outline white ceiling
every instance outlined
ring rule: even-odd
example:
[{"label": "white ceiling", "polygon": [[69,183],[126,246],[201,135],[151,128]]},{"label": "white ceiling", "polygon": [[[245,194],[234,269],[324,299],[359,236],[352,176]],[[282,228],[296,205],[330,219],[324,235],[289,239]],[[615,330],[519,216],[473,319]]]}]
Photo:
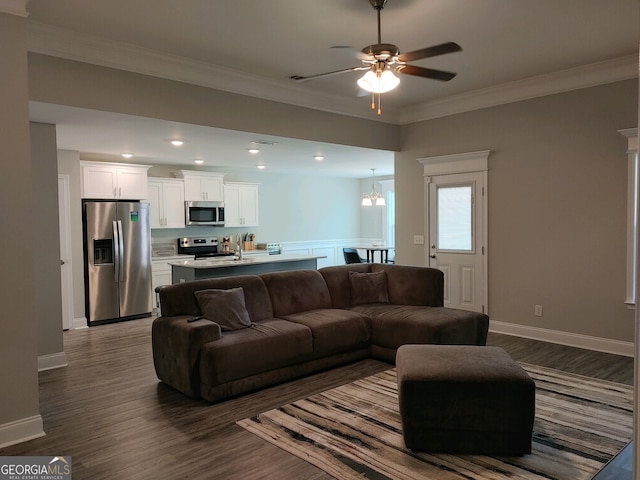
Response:
[{"label": "white ceiling", "polygon": [[[382,13],[382,42],[397,44],[403,52],[450,41],[459,43],[464,51],[414,62],[421,66],[458,72],[458,76],[448,83],[402,75],[399,88],[383,96],[383,115],[378,119],[369,108],[370,98],[360,96],[355,82],[361,73],[353,72],[297,84],[288,78],[293,74],[308,75],[359,65],[357,59],[330,46],[349,45],[358,50],[376,41],[376,15],[368,0],[207,0],[112,0],[105,2],[81,0],[28,0],[30,51],[115,67],[311,107],[400,124],[487,105],[637,76],[640,1],[632,0],[390,0]],[[392,153],[220,131],[215,129],[32,103],[31,119],[58,124],[59,147],[83,151],[83,157],[114,156],[125,150],[158,163],[191,163],[195,157],[203,157],[209,165],[252,166],[259,162],[246,151],[251,140],[271,140],[279,143],[263,149],[261,160],[275,171],[310,172],[314,174],[365,177],[372,166],[382,175],[393,172]],[[189,142],[178,150],[164,140],[178,135]],[[319,150],[327,156],[321,167],[310,157]]]}]

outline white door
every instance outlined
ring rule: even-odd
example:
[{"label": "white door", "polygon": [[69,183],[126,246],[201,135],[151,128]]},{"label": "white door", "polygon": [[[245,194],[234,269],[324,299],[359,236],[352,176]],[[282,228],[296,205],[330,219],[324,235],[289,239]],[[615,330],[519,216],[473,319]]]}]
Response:
[{"label": "white door", "polygon": [[485,284],[484,259],[485,217],[483,213],[484,196],[483,172],[431,176],[428,186],[429,220],[429,234],[428,255],[429,265],[444,271],[444,306],[480,312],[485,312]]},{"label": "white door", "polygon": [[71,328],[73,319],[73,300],[72,275],[70,227],[70,208],[69,175],[58,175],[58,193],[59,215],[60,252],[61,274],[62,319],[63,330],[67,330]]}]

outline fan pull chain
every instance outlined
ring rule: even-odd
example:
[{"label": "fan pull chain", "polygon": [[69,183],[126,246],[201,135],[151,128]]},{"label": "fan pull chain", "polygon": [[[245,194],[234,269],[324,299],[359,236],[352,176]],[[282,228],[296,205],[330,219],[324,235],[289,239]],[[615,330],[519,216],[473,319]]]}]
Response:
[{"label": "fan pull chain", "polygon": [[[379,117],[381,114],[381,95],[382,94],[378,93],[378,99],[377,106],[378,104],[377,112],[376,112]],[[372,110],[376,110],[376,106],[375,97],[376,93],[372,91],[372,95],[371,108]]]}]

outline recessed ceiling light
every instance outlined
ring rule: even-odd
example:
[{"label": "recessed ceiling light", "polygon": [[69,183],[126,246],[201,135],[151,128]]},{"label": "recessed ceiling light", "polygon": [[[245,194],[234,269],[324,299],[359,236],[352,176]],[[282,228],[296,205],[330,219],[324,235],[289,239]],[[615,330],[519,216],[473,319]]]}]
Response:
[{"label": "recessed ceiling light", "polygon": [[322,155],[315,155],[313,158],[318,161],[320,161],[324,160],[325,157]]},{"label": "recessed ceiling light", "polygon": [[204,162],[204,160],[202,159],[195,159],[194,162],[196,164],[203,164]]},{"label": "recessed ceiling light", "polygon": [[258,167],[256,168],[261,169],[265,169],[266,167],[265,165],[261,164],[256,166]]},{"label": "recessed ceiling light", "polygon": [[257,154],[261,151],[257,148],[250,148],[248,149],[249,153],[253,154]]},{"label": "recessed ceiling light", "polygon": [[175,146],[182,146],[184,143],[184,141],[182,140],[173,139],[175,140],[171,140],[171,144]]},{"label": "recessed ceiling light", "polygon": [[122,153],[121,156],[125,158],[130,158],[134,155],[131,153]]}]

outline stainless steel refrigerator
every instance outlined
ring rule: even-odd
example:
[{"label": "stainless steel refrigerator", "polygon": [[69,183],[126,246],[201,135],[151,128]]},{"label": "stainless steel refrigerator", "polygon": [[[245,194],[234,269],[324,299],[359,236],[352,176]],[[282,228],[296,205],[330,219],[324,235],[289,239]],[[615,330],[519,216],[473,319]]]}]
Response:
[{"label": "stainless steel refrigerator", "polygon": [[95,201],[83,201],[84,254],[85,258],[85,303],[88,326],[150,316],[152,311],[151,254],[150,228],[147,204],[137,202]]}]

